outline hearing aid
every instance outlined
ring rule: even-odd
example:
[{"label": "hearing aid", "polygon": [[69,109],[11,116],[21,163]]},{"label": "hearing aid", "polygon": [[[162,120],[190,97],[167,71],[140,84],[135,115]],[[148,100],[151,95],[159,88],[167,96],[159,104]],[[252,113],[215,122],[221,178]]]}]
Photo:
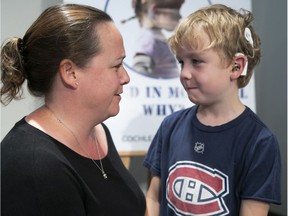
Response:
[{"label": "hearing aid", "polygon": [[[242,53],[236,53],[235,56],[236,57],[242,56],[245,57],[245,65],[243,70],[241,76],[246,76],[247,74],[248,64],[248,60],[246,56]],[[235,70],[239,70],[240,68],[240,67],[238,64],[234,66],[232,70],[235,71]]]}]

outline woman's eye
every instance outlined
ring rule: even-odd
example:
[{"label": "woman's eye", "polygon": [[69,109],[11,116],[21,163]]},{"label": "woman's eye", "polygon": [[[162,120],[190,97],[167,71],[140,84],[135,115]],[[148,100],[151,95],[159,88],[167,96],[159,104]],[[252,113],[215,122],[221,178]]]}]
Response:
[{"label": "woman's eye", "polygon": [[118,69],[122,66],[122,63],[114,66],[117,70]]}]

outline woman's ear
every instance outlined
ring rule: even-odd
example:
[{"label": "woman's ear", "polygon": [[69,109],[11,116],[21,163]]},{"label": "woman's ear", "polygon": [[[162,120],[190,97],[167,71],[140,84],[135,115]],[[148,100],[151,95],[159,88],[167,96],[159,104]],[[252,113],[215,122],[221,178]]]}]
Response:
[{"label": "woman's ear", "polygon": [[65,59],[60,62],[59,70],[61,79],[66,86],[72,88],[72,89],[76,89],[78,86],[77,77],[76,66],[72,61],[68,59]]},{"label": "woman's ear", "polygon": [[231,80],[233,80],[238,79],[241,75],[243,76],[247,75],[246,74],[247,67],[245,67],[248,62],[247,63],[247,58],[244,54],[240,53],[236,53],[235,57],[234,58],[233,62],[231,66]]}]

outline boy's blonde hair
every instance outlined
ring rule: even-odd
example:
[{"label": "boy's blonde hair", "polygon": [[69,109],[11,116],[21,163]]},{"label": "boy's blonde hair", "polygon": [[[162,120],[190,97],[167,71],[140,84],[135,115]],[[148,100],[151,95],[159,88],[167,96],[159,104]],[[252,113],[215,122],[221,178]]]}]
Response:
[{"label": "boy's blonde hair", "polygon": [[[202,49],[211,48],[219,51],[219,55],[227,65],[231,64],[234,58],[236,53],[242,53],[247,56],[248,62],[247,76],[240,76],[238,79],[238,87],[243,88],[248,84],[253,72],[254,67],[260,62],[260,40],[258,36],[251,25],[254,18],[252,12],[242,9],[242,13],[238,12],[233,9],[221,4],[216,4],[198,10],[191,14],[180,23],[174,33],[169,39],[169,43],[171,50],[175,53],[179,47],[198,49]],[[207,47],[201,47],[203,32],[207,34],[210,40],[210,45]],[[253,46],[246,38],[244,34],[245,28],[249,28],[250,29],[253,42]]]}]

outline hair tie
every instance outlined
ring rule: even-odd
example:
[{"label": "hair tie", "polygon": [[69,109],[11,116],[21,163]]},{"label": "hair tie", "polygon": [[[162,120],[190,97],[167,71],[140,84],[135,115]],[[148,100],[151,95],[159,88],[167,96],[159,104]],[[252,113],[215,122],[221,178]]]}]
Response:
[{"label": "hair tie", "polygon": [[21,57],[22,61],[24,61],[24,43],[22,38],[19,38],[17,42],[17,46],[19,51],[19,53]]}]

